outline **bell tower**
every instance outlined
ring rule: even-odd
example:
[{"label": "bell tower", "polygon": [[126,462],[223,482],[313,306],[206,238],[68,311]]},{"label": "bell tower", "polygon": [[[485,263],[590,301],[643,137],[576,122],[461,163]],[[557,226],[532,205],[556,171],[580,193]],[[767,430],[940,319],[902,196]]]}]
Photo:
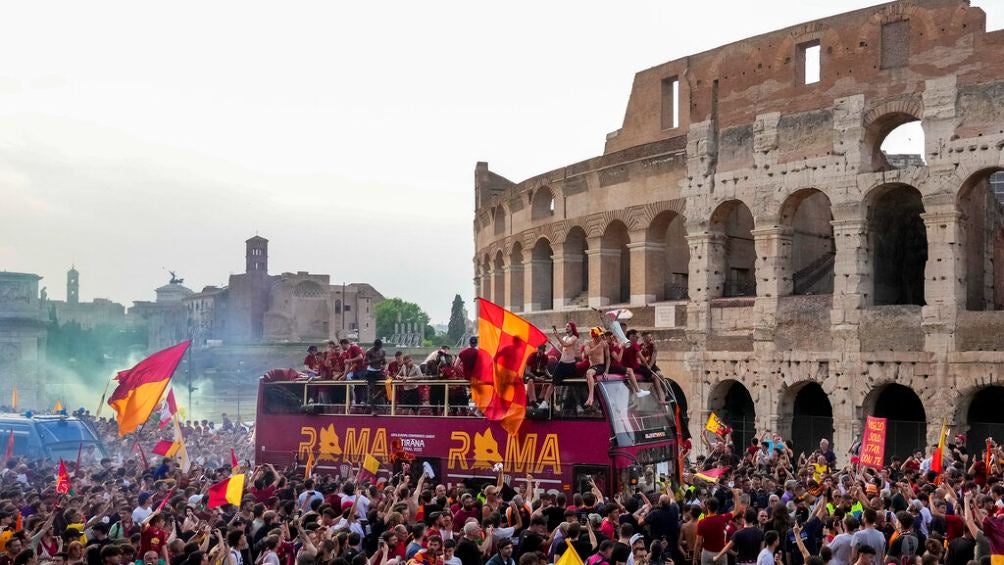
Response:
[{"label": "bell tower", "polygon": [[246,241],[246,273],[259,273],[268,274],[268,240],[262,237],[256,235]]},{"label": "bell tower", "polygon": [[74,265],[71,268],[67,273],[67,281],[66,300],[68,304],[79,304],[79,274]]}]

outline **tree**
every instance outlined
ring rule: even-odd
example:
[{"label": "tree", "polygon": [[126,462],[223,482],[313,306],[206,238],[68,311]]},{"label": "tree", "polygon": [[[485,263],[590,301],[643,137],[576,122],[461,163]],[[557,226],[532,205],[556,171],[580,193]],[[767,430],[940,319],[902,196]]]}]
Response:
[{"label": "tree", "polygon": [[465,335],[467,328],[467,321],[464,314],[464,302],[458,293],[453,300],[451,310],[451,314],[448,325],[447,334],[448,339],[452,342],[451,345],[457,344]]},{"label": "tree", "polygon": [[381,301],[375,308],[376,331],[379,338],[388,338],[394,334],[394,327],[396,323],[416,323],[424,334],[429,321],[429,316],[417,304],[405,301],[399,298],[392,298]]}]

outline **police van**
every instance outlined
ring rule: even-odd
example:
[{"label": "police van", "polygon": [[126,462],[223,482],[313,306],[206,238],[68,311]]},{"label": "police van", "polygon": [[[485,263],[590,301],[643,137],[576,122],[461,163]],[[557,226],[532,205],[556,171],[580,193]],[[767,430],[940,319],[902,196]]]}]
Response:
[{"label": "police van", "polygon": [[25,457],[32,460],[45,458],[55,460],[75,461],[80,451],[89,461],[107,456],[104,445],[89,426],[78,418],[64,415],[41,415],[0,413],[0,453],[5,453],[13,431],[13,454],[17,457]]}]

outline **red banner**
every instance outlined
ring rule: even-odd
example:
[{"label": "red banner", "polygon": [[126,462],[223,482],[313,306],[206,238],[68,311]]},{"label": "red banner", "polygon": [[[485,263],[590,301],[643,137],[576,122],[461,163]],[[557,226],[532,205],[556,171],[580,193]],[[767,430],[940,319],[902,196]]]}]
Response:
[{"label": "red banner", "polygon": [[859,459],[862,465],[878,469],[884,468],[884,457],[887,429],[887,419],[868,416],[866,421],[861,448]]}]

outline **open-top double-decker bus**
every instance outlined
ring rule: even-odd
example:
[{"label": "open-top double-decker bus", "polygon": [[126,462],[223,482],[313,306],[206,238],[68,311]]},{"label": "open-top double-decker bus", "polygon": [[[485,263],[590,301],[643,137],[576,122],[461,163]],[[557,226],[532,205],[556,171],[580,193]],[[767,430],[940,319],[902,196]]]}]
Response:
[{"label": "open-top double-decker bus", "polygon": [[[353,396],[366,393],[363,381],[270,381],[264,378],[259,383],[256,434],[256,463],[304,465],[312,457],[316,473],[346,476],[350,468],[357,468],[367,454],[375,456],[388,471],[400,460],[410,460],[414,469],[428,463],[439,483],[475,485],[496,480],[495,466],[502,462],[505,473],[518,478],[530,473],[548,491],[582,492],[590,479],[607,492],[631,484],[651,464],[657,473],[671,476],[675,472],[677,444],[672,407],[658,403],[655,393],[640,398],[630,393],[624,382],[615,378],[597,383],[598,407],[583,409],[587,385],[580,379],[556,385],[547,409],[530,410],[517,434],[508,434],[499,424],[484,419],[471,402],[467,381],[435,379],[380,383],[382,403],[372,408],[353,404]],[[422,388],[424,402],[404,403],[405,398],[414,402],[416,386]],[[650,390],[654,383],[640,382],[641,389]]]}]

